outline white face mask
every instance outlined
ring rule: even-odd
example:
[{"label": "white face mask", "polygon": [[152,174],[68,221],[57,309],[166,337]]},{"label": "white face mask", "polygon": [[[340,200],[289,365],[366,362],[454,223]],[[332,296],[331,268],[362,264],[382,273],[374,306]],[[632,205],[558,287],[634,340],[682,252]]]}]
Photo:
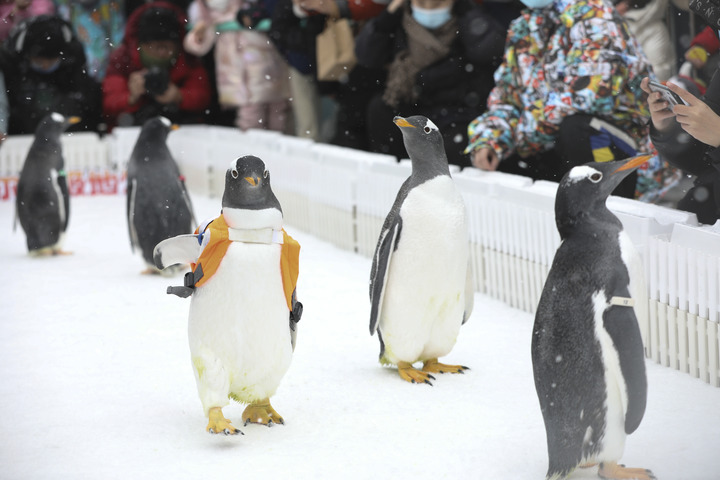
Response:
[{"label": "white face mask", "polygon": [[206,4],[207,6],[210,10],[223,12],[227,9],[229,4],[229,0],[206,0]]},{"label": "white face mask", "polygon": [[521,0],[521,2],[527,6],[529,8],[534,9],[538,9],[546,7],[550,5],[555,1],[553,0]]},{"label": "white face mask", "polygon": [[414,19],[422,26],[430,30],[438,28],[451,19],[451,6],[443,7],[435,9],[426,9],[414,6],[412,6],[412,14]]}]

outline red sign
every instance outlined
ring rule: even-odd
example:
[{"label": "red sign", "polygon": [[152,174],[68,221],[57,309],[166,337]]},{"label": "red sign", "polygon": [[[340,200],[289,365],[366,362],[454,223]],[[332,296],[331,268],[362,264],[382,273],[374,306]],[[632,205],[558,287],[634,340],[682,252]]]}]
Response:
[{"label": "red sign", "polygon": [[[127,181],[125,172],[120,173],[112,171],[71,171],[67,173],[67,178],[68,188],[71,195],[96,195],[119,194],[126,194]],[[13,200],[16,196],[18,177],[0,177],[0,201],[9,200]]]}]

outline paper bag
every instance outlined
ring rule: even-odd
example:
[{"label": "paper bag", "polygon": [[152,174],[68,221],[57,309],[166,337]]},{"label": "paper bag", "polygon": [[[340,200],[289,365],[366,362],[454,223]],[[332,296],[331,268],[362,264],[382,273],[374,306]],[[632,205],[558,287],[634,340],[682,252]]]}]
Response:
[{"label": "paper bag", "polygon": [[328,18],[325,29],[316,38],[317,78],[321,81],[336,81],[350,72],[357,62],[354,51],[354,35],[349,20],[344,18],[336,19]]}]

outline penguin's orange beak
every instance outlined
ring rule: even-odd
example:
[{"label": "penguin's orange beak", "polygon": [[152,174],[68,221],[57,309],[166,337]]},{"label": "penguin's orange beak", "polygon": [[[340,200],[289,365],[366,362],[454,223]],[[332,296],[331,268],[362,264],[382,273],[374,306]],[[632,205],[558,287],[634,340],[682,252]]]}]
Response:
[{"label": "penguin's orange beak", "polygon": [[253,187],[258,185],[259,183],[258,179],[257,179],[254,177],[244,177],[244,180],[248,182]]},{"label": "penguin's orange beak", "polygon": [[649,160],[653,155],[642,155],[635,157],[611,173],[613,174],[618,172],[627,170],[635,168],[641,165]]},{"label": "penguin's orange beak", "polygon": [[71,125],[79,123],[81,121],[81,117],[77,116],[72,116],[68,118],[67,122]]},{"label": "penguin's orange beak", "polygon": [[393,121],[397,126],[402,127],[407,127],[416,128],[416,127],[408,122],[405,118],[398,116],[396,116],[393,120]]},{"label": "penguin's orange beak", "polygon": [[170,126],[170,130],[172,131],[177,130],[181,127],[177,124],[173,124]]}]

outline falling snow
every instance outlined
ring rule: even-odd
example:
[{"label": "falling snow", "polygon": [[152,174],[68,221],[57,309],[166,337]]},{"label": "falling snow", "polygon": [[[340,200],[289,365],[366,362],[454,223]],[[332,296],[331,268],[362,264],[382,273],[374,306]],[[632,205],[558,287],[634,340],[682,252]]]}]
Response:
[{"label": "falling snow", "polygon": [[[298,294],[305,307],[293,361],[272,403],[287,422],[285,426],[241,426],[242,405],[229,405],[224,412],[246,435],[234,437],[212,436],[204,432],[206,423],[196,391],[187,344],[188,300],[164,294],[168,285],[182,285],[182,277],[142,276],[143,260],[131,253],[125,219],[125,198],[121,196],[72,197],[66,248],[74,255],[38,259],[27,257],[23,231],[11,232],[14,202],[0,202],[0,223],[7,229],[0,250],[0,262],[13,277],[4,284],[0,335],[0,461],[3,479],[174,479],[239,478],[258,479],[366,479],[375,477],[421,480],[480,478],[498,480],[535,480],[543,478],[547,468],[546,437],[533,382],[530,356],[533,316],[477,293],[474,312],[462,329],[455,348],[444,360],[472,367],[465,375],[439,375],[433,387],[402,382],[395,369],[378,365],[379,340],[368,335],[369,305],[367,290],[371,259],[338,249],[288,225],[287,229],[302,245]],[[623,464],[651,468],[661,480],[713,480],[719,470],[720,389],[648,361],[649,405],[640,428],[627,440]],[[219,199],[192,197],[198,220],[217,216]],[[597,467],[576,472],[572,480],[597,480]]]}]

